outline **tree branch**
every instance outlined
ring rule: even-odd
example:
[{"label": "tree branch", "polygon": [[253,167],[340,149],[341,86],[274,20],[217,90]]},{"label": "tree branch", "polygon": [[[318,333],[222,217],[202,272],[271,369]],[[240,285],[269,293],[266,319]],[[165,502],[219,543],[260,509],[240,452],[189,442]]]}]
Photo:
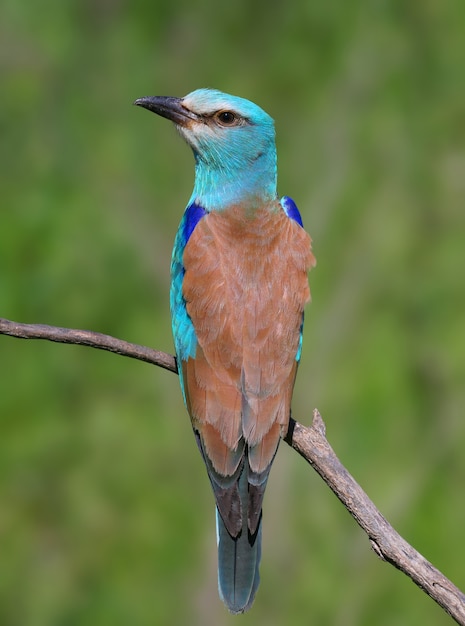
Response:
[{"label": "tree branch", "polygon": [[8,335],[13,337],[25,339],[41,339],[61,343],[89,346],[98,349],[109,351],[124,356],[147,362],[177,374],[176,358],[172,355],[143,346],[115,338],[111,336],[91,331],[64,328],[39,324],[29,324],[19,323],[0,318],[0,334]]},{"label": "tree branch", "polygon": [[[449,580],[401,537],[387,521],[362,489],[341,463],[325,437],[325,427],[319,411],[315,409],[313,415],[313,424],[306,428],[291,418],[286,442],[295,450],[313,467],[342,503],[367,535],[376,554],[382,559],[390,563],[403,572],[446,611],[459,625],[465,626],[465,595]],[[56,342],[83,345],[105,350],[153,364],[177,374],[176,359],[171,355],[96,332],[62,328],[47,325],[21,324],[0,318],[0,334],[26,339],[43,339]]]},{"label": "tree branch", "polygon": [[339,460],[325,437],[325,424],[316,408],[313,413],[313,424],[308,428],[292,420],[286,441],[294,449],[313,467],[342,503],[360,526],[367,534],[374,552],[382,559],[390,563],[403,572],[446,611],[458,624],[465,625],[465,595],[446,577],[400,536],[384,517]]}]

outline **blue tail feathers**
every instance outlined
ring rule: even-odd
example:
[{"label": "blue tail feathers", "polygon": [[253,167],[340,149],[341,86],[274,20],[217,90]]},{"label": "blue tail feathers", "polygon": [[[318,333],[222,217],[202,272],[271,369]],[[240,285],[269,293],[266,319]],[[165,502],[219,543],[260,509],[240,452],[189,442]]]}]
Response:
[{"label": "blue tail feathers", "polygon": [[220,597],[231,613],[236,614],[246,612],[251,606],[260,582],[259,567],[261,555],[261,518],[253,536],[250,532],[248,525],[247,505],[248,501],[248,472],[243,470],[239,482],[239,488],[242,506],[242,528],[237,537],[231,537],[220,515],[216,510],[218,553],[218,584]]},{"label": "blue tail feathers", "polygon": [[218,546],[218,584],[220,597],[231,613],[236,614],[245,612],[251,607],[260,581],[259,572],[259,566],[261,555],[261,519],[256,534],[252,536],[247,528],[243,529],[238,537],[234,538],[229,534],[217,510],[216,514]]}]

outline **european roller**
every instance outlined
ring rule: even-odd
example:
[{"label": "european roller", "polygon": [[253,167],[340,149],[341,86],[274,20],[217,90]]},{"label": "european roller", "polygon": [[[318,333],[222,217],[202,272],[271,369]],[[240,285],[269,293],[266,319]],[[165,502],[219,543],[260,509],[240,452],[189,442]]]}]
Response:
[{"label": "european roller", "polygon": [[182,391],[199,449],[204,460],[216,502],[219,595],[232,613],[242,613],[251,607],[258,587],[261,550],[262,503],[271,466],[281,438],[287,434],[292,393],[301,352],[304,307],[310,298],[307,272],[316,263],[311,251],[311,239],[304,229],[298,209],[290,197],[277,197],[277,164],[274,123],[271,117],[257,105],[245,99],[210,89],[197,89],[183,98],[158,96],[137,99],[136,104],[172,121],[183,138],[192,148],[195,159],[195,177],[194,188],[176,235],[172,256],[170,302],[173,334]]}]

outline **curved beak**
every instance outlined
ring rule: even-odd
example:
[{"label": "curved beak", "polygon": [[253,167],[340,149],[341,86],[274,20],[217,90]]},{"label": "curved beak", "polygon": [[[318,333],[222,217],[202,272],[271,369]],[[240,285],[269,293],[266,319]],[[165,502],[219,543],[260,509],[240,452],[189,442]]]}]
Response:
[{"label": "curved beak", "polygon": [[135,100],[134,105],[140,106],[149,110],[159,115],[172,121],[176,124],[182,126],[187,126],[191,122],[197,119],[197,116],[185,107],[182,103],[182,98],[162,96],[148,96]]}]

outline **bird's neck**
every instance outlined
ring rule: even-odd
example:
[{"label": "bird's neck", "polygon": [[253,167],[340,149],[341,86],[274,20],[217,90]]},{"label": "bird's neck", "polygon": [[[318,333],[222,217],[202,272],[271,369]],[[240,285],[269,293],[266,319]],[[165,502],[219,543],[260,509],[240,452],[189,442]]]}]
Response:
[{"label": "bird's neck", "polygon": [[277,177],[276,154],[262,154],[254,162],[242,165],[236,164],[232,169],[225,166],[212,166],[212,162],[206,162],[196,155],[195,176],[194,188],[190,202],[195,202],[208,211],[222,211],[233,205],[242,205],[248,207],[252,210],[261,206],[277,197]]}]

